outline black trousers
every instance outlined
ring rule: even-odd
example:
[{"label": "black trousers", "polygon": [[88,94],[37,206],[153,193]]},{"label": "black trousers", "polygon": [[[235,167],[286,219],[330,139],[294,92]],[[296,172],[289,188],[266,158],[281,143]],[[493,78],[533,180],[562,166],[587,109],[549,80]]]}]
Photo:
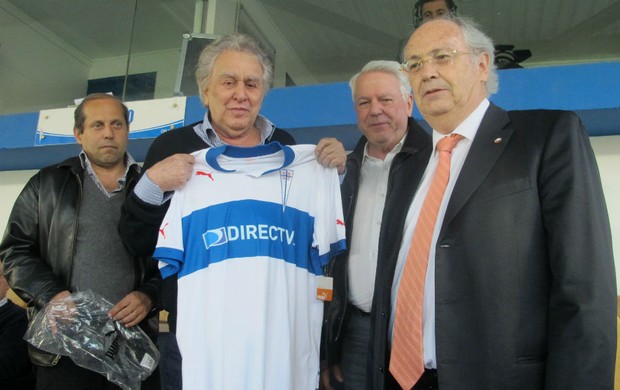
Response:
[{"label": "black trousers", "polygon": [[[437,370],[431,369],[433,370],[426,369],[424,373],[417,383],[411,390],[439,390],[438,383]],[[391,374],[388,374],[388,383],[385,389],[394,390],[401,390],[400,386]]]},{"label": "black trousers", "polygon": [[[96,372],[81,367],[77,365],[68,357],[62,357],[56,366],[48,367],[37,366],[36,385],[36,390],[120,390],[120,387],[108,381],[105,376]],[[158,368],[142,383],[141,390],[158,390],[161,388]]]}]

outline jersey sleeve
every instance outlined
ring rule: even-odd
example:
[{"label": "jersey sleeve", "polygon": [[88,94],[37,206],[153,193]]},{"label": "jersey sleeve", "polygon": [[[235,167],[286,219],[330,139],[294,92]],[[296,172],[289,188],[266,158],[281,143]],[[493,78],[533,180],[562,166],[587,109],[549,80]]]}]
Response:
[{"label": "jersey sleeve", "polygon": [[153,257],[159,261],[159,267],[162,277],[165,278],[179,272],[182,266],[184,258],[184,242],[182,225],[184,192],[181,190],[177,190],[171,200],[171,203],[160,227],[156,248],[154,252]]},{"label": "jersey sleeve", "polygon": [[322,267],[327,264],[330,258],[338,254],[346,249],[345,225],[344,222],[340,189],[338,173],[336,169],[320,167],[321,174],[317,175],[320,179],[318,184],[315,208],[316,212],[313,240],[313,246],[317,249],[318,261],[318,265]]}]

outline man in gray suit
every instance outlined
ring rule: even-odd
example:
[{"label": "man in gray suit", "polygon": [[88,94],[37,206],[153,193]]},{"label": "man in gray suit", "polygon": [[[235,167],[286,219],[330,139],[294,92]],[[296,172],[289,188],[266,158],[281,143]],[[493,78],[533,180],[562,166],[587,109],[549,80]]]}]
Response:
[{"label": "man in gray suit", "polygon": [[[613,389],[616,342],[616,288],[609,222],[596,161],[585,129],[575,113],[549,110],[505,111],[489,102],[488,97],[497,90],[492,41],[470,21],[456,17],[427,20],[413,33],[404,50],[405,65],[414,93],[415,103],[433,130],[433,144],[451,133],[463,137],[451,153],[450,176],[433,231],[423,291],[423,373],[413,389],[553,389]],[[377,268],[376,280],[390,279],[389,284],[376,285],[371,313],[371,346],[369,368],[372,389],[397,388],[389,361],[394,347],[394,319],[409,245],[437,163],[437,151],[433,153],[408,212],[402,246],[394,248],[384,245],[390,236],[382,234],[379,249],[386,262]]]}]

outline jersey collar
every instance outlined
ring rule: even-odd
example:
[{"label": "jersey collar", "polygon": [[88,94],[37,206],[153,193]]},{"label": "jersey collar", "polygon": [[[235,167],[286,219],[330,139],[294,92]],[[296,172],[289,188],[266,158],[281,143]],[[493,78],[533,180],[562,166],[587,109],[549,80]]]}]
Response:
[{"label": "jersey collar", "polygon": [[265,156],[281,152],[283,152],[284,156],[283,164],[279,167],[268,170],[262,173],[262,175],[268,174],[279,170],[286,167],[292,163],[295,157],[295,152],[288,146],[283,145],[278,142],[272,142],[267,144],[250,147],[242,147],[227,145],[207,149],[205,161],[216,170],[224,172],[234,172],[237,170],[228,170],[223,168],[217,160],[220,155],[226,156],[232,158],[248,158]]}]

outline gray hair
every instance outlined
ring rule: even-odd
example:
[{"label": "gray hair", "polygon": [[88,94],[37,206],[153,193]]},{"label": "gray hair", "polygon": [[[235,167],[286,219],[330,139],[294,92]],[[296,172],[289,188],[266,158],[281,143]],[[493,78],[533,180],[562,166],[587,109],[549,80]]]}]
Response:
[{"label": "gray hair", "polygon": [[412,89],[408,79],[402,71],[401,65],[397,61],[376,60],[368,62],[361,70],[350,79],[349,84],[353,98],[354,99],[357,81],[360,76],[367,73],[380,72],[391,74],[399,81],[400,87],[400,91],[406,103],[408,98],[412,93]]},{"label": "gray hair", "polygon": [[[495,63],[494,45],[492,39],[480,29],[479,25],[472,19],[467,17],[453,15],[449,15],[444,17],[423,21],[421,25],[442,19],[450,21],[457,25],[463,36],[465,42],[472,52],[477,54],[488,53],[490,61],[488,78],[486,82],[486,92],[488,97],[497,92],[499,88],[499,84],[497,71]],[[403,50],[403,58],[406,58]]]},{"label": "gray hair", "polygon": [[221,53],[228,50],[239,51],[255,55],[258,59],[263,69],[263,82],[266,93],[271,87],[273,79],[273,67],[272,62],[267,53],[256,39],[248,35],[240,33],[234,33],[220,37],[203,49],[200,55],[196,68],[195,76],[201,97],[202,92],[208,85],[210,76],[214,62]]},{"label": "gray hair", "polygon": [[499,90],[499,82],[495,62],[494,45],[492,39],[479,28],[478,24],[473,20],[468,18],[457,16],[448,18],[456,23],[459,27],[463,35],[465,41],[472,51],[476,53],[488,53],[490,61],[488,78],[486,84],[487,98]]}]

